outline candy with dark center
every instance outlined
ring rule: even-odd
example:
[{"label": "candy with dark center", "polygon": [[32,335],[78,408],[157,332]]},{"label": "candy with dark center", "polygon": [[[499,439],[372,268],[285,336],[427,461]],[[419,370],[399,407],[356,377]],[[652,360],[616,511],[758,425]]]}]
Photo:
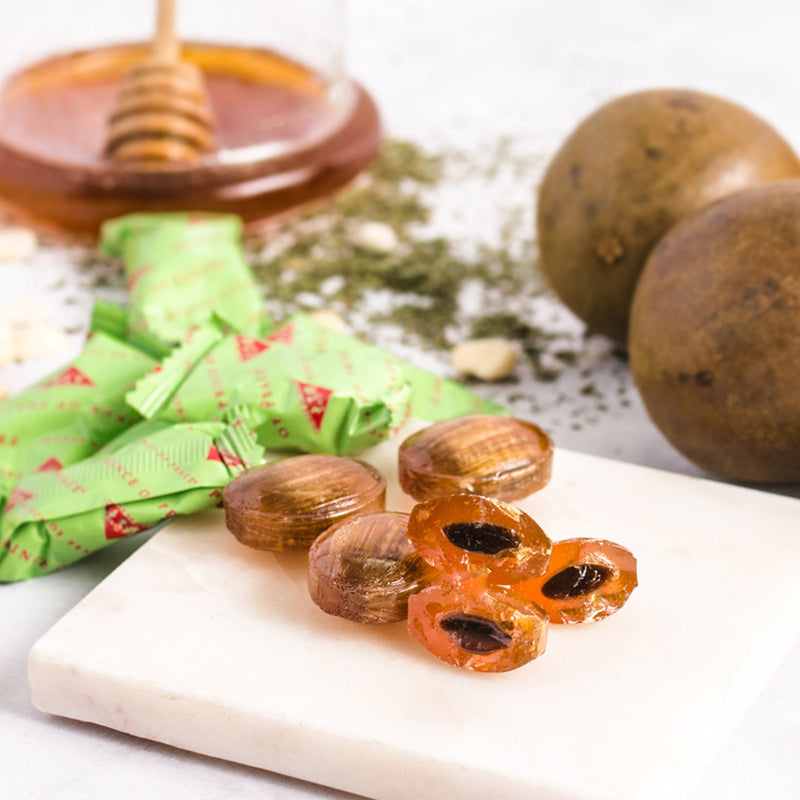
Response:
[{"label": "candy with dark center", "polygon": [[600,587],[612,574],[612,570],[605,566],[592,564],[577,564],[565,568],[548,579],[541,589],[543,595],[549,599],[559,600],[582,597]]},{"label": "candy with dark center", "polygon": [[553,623],[578,623],[600,620],[618,611],[625,603],[637,584],[636,560],[629,550],[611,541],[585,538],[576,538],[553,543],[552,552],[546,573],[511,587],[516,591],[545,610]]},{"label": "candy with dark center", "polygon": [[408,605],[408,627],[413,636],[434,655],[449,664],[481,672],[503,672],[522,666],[543,653],[546,646],[547,616],[541,609],[507,589],[489,585],[484,577],[464,582],[450,581],[445,577],[439,582],[410,597]]},{"label": "candy with dark center", "polygon": [[469,614],[455,613],[441,618],[439,626],[457,646],[469,653],[480,654],[488,653],[508,648],[512,642],[512,636],[503,630],[498,624],[487,618]]},{"label": "candy with dark center", "polygon": [[409,516],[408,539],[425,560],[433,566],[456,577],[465,578],[488,575],[492,584],[507,584],[519,582],[544,572],[550,553],[550,540],[537,523],[520,509],[499,500],[472,494],[456,494],[441,497],[416,505]]},{"label": "candy with dark center", "polygon": [[504,550],[517,548],[522,544],[519,538],[510,528],[485,522],[479,521],[477,522],[458,522],[445,525],[443,531],[447,539],[456,546],[471,552],[494,555]]}]

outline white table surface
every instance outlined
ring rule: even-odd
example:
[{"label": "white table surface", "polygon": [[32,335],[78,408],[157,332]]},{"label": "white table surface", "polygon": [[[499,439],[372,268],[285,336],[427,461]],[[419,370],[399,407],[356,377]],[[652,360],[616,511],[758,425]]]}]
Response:
[{"label": "white table surface", "polygon": [[[500,0],[490,3],[473,0],[396,0],[392,4],[350,0],[347,51],[349,72],[365,84],[379,103],[388,133],[436,146],[487,147],[506,135],[526,154],[540,157],[543,165],[575,123],[605,100],[633,89],[680,85],[712,92],[736,100],[769,120],[800,150],[800,105],[797,101],[800,5],[776,0],[757,3],[710,0],[614,0],[601,4],[577,1]],[[31,645],[57,620],[144,541],[147,535],[120,543],[64,571],[33,581],[0,587],[0,797],[69,800],[138,796],[165,800],[225,798],[291,800],[346,797],[342,793],[249,768],[186,753],[104,729],[40,714],[30,703],[26,683],[26,658]],[[795,646],[695,790],[697,800],[796,797],[800,771],[800,619]],[[693,475],[702,474],[674,451],[649,422],[634,394],[630,406],[616,408],[599,423],[575,429],[564,423],[564,409],[546,400],[553,387],[521,386],[544,395],[540,424],[556,431],[558,445]],[[36,296],[52,304],[57,321],[66,326],[86,326],[91,291],[75,274],[67,254],[55,248],[38,254],[33,265],[0,264],[3,287],[0,304]],[[56,357],[0,368],[0,383],[15,391],[68,360],[71,352]],[[592,368],[592,379],[620,381],[618,364],[599,353]],[[56,287],[63,278],[80,302],[66,304],[66,290]],[[22,16],[37,13],[33,3],[15,11]],[[800,486],[781,488],[784,493],[800,496]],[[81,345],[78,333],[70,340],[73,353]]]}]

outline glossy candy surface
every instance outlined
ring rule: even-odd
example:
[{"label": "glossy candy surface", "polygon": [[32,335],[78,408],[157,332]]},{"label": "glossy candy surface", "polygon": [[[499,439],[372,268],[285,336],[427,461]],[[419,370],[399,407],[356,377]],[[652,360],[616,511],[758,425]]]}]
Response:
[{"label": "glossy candy surface", "polygon": [[597,621],[617,612],[625,603],[637,584],[636,560],[629,550],[611,541],[583,538],[555,541],[546,573],[511,587],[517,592],[546,611],[551,622],[568,624]]},{"label": "glossy candy surface", "polygon": [[325,455],[305,455],[285,459],[250,470],[227,485],[224,494],[224,501],[227,527],[240,542],[256,549],[279,550],[294,547],[309,547],[317,536],[333,524],[357,513],[384,510],[386,483],[382,475],[369,464],[354,459]]},{"label": "glossy candy surface", "polygon": [[550,480],[554,444],[545,432],[531,423],[510,417],[487,415],[472,415],[438,422],[410,436],[401,444],[399,452],[399,478],[402,489],[416,500],[422,501],[457,492],[468,492],[510,501],[524,498],[545,486]]},{"label": "glossy candy surface", "polygon": [[406,538],[408,514],[394,512],[375,512],[351,517],[330,527],[315,540],[309,551],[308,585],[311,598],[320,608],[328,613],[362,623],[380,623],[404,620],[407,616],[409,597],[426,585],[437,572],[417,554]]},{"label": "glossy candy surface", "polygon": [[487,585],[485,578],[464,582],[450,581],[443,577],[442,581],[410,597],[408,605],[408,628],[412,635],[435,656],[452,665],[483,672],[499,672],[511,670],[526,664],[545,651],[548,618],[541,609],[507,589]]},{"label": "glossy candy surface", "polygon": [[417,504],[411,512],[408,529],[409,540],[426,562],[460,580],[487,574],[492,584],[507,584],[519,582],[543,573],[547,567],[551,545],[550,540],[538,524],[522,510],[496,499],[470,494],[456,494],[441,497]]}]

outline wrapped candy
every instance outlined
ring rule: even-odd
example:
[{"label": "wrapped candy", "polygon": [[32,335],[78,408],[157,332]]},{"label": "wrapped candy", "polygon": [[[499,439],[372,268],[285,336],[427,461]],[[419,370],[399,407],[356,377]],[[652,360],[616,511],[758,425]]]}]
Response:
[{"label": "wrapped candy", "polygon": [[244,255],[241,242],[242,222],[237,216],[195,212],[191,213],[132,214],[105,222],[101,234],[101,248],[108,254],[122,258],[130,297],[129,335],[146,334],[156,337],[168,345],[182,342],[187,331],[215,318],[223,320],[234,331],[252,336],[261,336],[271,324],[265,313],[263,299]]},{"label": "wrapped candy", "polygon": [[308,354],[320,354],[331,351],[349,354],[349,365],[345,368],[363,371],[362,358],[367,357],[366,365],[370,365],[379,361],[377,354],[382,353],[384,358],[398,364],[402,375],[401,380],[411,387],[408,414],[412,419],[433,421],[458,417],[470,414],[503,414],[503,408],[497,404],[479,397],[460,384],[433,374],[404,361],[399,361],[383,351],[358,339],[320,324],[309,315],[300,313],[293,316],[280,328],[284,331],[291,329],[291,342],[302,352]]},{"label": "wrapped candy", "polygon": [[25,473],[56,470],[85,458],[114,437],[141,419],[141,415],[125,402],[125,396],[135,383],[156,365],[156,360],[139,348],[113,335],[118,322],[127,319],[127,314],[104,308],[96,311],[89,336],[83,350],[76,359],[19,394],[0,403],[0,510],[13,488]]},{"label": "wrapped candy", "polygon": [[255,339],[239,334],[225,335],[213,326],[199,330],[155,371],[143,379],[127,397],[129,403],[147,417],[173,422],[224,420],[233,416],[244,419],[257,433],[260,444],[268,448],[343,455],[356,452],[390,437],[408,417],[411,388],[403,376],[403,363],[385,352],[344,336],[337,346],[320,351],[295,338],[296,323],[291,320],[264,339]]},{"label": "wrapped candy", "polygon": [[9,497],[0,526],[0,581],[9,582],[39,576],[74,562],[120,539],[141,532],[174,515],[191,513],[220,504],[223,488],[233,477],[262,459],[263,449],[255,443],[253,434],[240,422],[230,423],[170,424],[158,421],[142,421],[123,433],[92,456],[64,469],[38,472],[24,476]]}]

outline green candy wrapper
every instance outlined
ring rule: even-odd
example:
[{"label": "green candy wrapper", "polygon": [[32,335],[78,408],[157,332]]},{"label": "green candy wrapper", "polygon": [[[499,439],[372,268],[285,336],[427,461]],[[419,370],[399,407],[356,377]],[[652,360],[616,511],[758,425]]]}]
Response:
[{"label": "green candy wrapper", "polygon": [[159,421],[143,421],[126,431],[91,457],[64,469],[25,475],[11,494],[0,527],[0,582],[11,582],[42,575],[79,560],[121,538],[140,532],[173,515],[193,513],[220,503],[224,486],[237,474],[261,461],[264,450],[254,442],[254,435],[241,422],[174,425]]},{"label": "green candy wrapper", "polygon": [[181,422],[241,417],[256,431],[259,442],[267,448],[338,454],[354,454],[393,435],[410,417],[432,421],[474,413],[505,413],[499,405],[481,399],[455,382],[438,377],[395,358],[379,348],[321,326],[306,314],[297,314],[263,340],[236,335],[226,336],[212,325],[196,331],[157,371],[142,379],[126,399],[146,417]]},{"label": "green candy wrapper", "polygon": [[[402,365],[404,377],[411,387],[411,393],[409,413],[412,418],[421,420],[434,421],[472,414],[500,414],[509,413],[502,406],[479,397],[458,383],[435,375],[404,361]],[[330,350],[351,351],[355,362],[360,365],[360,354],[367,351],[383,352],[352,337],[318,324],[309,315],[297,314],[286,325],[291,328],[292,344],[305,353],[323,353]]]},{"label": "green candy wrapper", "polygon": [[271,449],[287,449],[318,453],[345,454],[357,452],[388,438],[409,418],[411,388],[405,376],[405,364],[382,351],[344,335],[326,347],[316,347],[309,339],[311,333],[320,334],[323,329],[304,317],[294,318],[263,340],[239,335],[224,335],[210,326],[197,332],[155,371],[140,381],[126,400],[145,416],[175,423],[242,418],[256,433],[260,444]]},{"label": "green candy wrapper", "polygon": [[94,318],[92,331],[81,354],[72,362],[21,393],[0,403],[0,509],[22,475],[29,472],[56,470],[85,458],[122,431],[141,419],[140,415],[125,403],[125,396],[137,380],[153,369],[157,361],[136,348],[104,331],[113,329],[113,324],[105,328],[105,315],[101,310]]},{"label": "green candy wrapper", "polygon": [[434,422],[439,420],[474,414],[509,414],[508,410],[497,403],[481,398],[456,382],[436,375],[410,364],[406,364],[406,375],[412,386],[411,416],[416,419]]},{"label": "green candy wrapper", "polygon": [[269,327],[262,297],[243,254],[241,243],[242,223],[237,216],[194,213],[172,213],[168,214],[133,214],[104,223],[101,233],[101,247],[106,253],[123,259],[131,303],[128,333],[133,337],[142,335],[155,336],[168,345],[182,342],[187,331],[216,317],[222,320],[234,331],[253,336],[263,335]]}]

